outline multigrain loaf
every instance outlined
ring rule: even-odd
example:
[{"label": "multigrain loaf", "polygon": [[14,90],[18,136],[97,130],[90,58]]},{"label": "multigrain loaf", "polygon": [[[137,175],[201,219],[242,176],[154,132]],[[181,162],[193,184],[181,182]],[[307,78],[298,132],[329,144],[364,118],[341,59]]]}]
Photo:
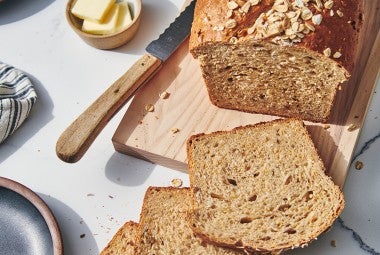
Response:
[{"label": "multigrain loaf", "polygon": [[138,223],[136,223],[132,221],[128,221],[120,228],[107,245],[101,252],[100,255],[134,255],[134,248],[136,236],[137,235]]},{"label": "multigrain loaf", "polygon": [[358,0],[197,0],[190,40],[190,52],[199,60],[211,102],[220,107],[250,112],[300,118],[320,122],[328,121],[336,93],[341,84],[347,81],[354,66],[354,59],[358,42],[359,30],[362,23],[362,1]]},{"label": "multigrain loaf", "polygon": [[144,200],[143,205],[136,242],[135,254],[144,255],[144,254],[167,255],[184,255],[188,254],[211,255],[221,254],[232,255],[243,254],[229,249],[218,247],[204,243],[201,239],[195,236],[186,218],[190,209],[190,192],[189,188],[157,187],[150,187],[147,191]]},{"label": "multigrain loaf", "polygon": [[295,119],[285,119],[237,128],[230,131],[221,131],[209,134],[202,134],[193,136],[188,140],[187,148],[193,211],[189,218],[193,231],[204,240],[224,246],[238,248],[253,252],[267,252],[276,253],[285,250],[305,246],[330,227],[344,208],[344,200],[342,192],[325,173],[325,168],[302,121]]}]

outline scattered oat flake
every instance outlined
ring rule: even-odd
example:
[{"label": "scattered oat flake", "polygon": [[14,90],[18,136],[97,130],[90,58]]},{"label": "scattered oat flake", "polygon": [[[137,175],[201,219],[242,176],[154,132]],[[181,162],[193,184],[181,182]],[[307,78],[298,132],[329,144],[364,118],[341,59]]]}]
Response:
[{"label": "scattered oat flake", "polygon": [[339,17],[343,17],[343,15],[344,15],[342,11],[338,10],[335,12],[337,13]]},{"label": "scattered oat flake", "polygon": [[333,0],[329,0],[324,3],[324,7],[327,9],[331,9],[333,7],[334,1]]},{"label": "scattered oat flake", "polygon": [[154,106],[152,104],[148,104],[145,106],[145,110],[149,112],[153,112],[154,110]]},{"label": "scattered oat flake", "polygon": [[226,18],[229,18],[233,16],[233,10],[228,10],[226,16]]},{"label": "scattered oat flake", "polygon": [[178,133],[180,130],[177,128],[172,128],[171,131],[173,134]]},{"label": "scattered oat flake", "polygon": [[330,128],[330,125],[326,124],[325,126],[324,124],[324,129],[326,130]]},{"label": "scattered oat flake", "polygon": [[332,240],[330,244],[331,244],[332,247],[336,247],[336,240]]},{"label": "scattered oat flake", "polygon": [[333,58],[339,58],[343,55],[339,52],[335,52],[333,56]]},{"label": "scattered oat flake", "polygon": [[249,1],[251,4],[252,5],[258,5],[261,0],[249,0]]},{"label": "scattered oat flake", "polygon": [[171,183],[173,187],[181,187],[183,182],[182,181],[181,179],[177,178],[173,179],[172,179]]},{"label": "scattered oat flake", "polygon": [[238,42],[238,41],[237,37],[231,37],[229,40],[229,42],[234,44]]},{"label": "scattered oat flake", "polygon": [[322,21],[322,15],[320,14],[316,14],[318,15],[314,15],[313,14],[312,19],[313,24],[318,25],[320,25]]},{"label": "scattered oat flake", "polygon": [[323,52],[323,53],[326,57],[330,57],[331,55],[331,49],[330,48],[326,48]]},{"label": "scattered oat flake", "polygon": [[80,238],[84,238],[85,236],[85,234],[81,234],[80,237]]},{"label": "scattered oat flake", "polygon": [[232,29],[233,28],[237,26],[237,23],[235,19],[228,19],[226,22],[225,27],[228,28]]},{"label": "scattered oat flake", "polygon": [[364,166],[363,162],[359,161],[356,161],[355,165],[355,169],[360,170],[364,167]]},{"label": "scattered oat flake", "polygon": [[248,12],[251,6],[251,4],[249,1],[244,4],[243,5],[240,9],[241,12],[246,13]]},{"label": "scattered oat flake", "polygon": [[231,10],[238,8],[240,6],[234,1],[229,1],[227,4],[228,9],[232,9]]},{"label": "scattered oat flake", "polygon": [[161,93],[160,92],[159,97],[162,99],[167,99],[170,95],[171,94],[165,91]]}]

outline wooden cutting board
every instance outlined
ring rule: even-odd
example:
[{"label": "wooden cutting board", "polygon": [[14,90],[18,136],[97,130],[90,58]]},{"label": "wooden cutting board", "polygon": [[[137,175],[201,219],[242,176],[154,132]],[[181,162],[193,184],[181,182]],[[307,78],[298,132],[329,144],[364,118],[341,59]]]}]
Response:
[{"label": "wooden cutting board", "polygon": [[[120,152],[171,168],[186,171],[186,141],[191,135],[199,133],[207,133],[219,130],[228,130],[238,126],[276,119],[275,116],[245,113],[237,111],[217,108],[209,100],[205,85],[202,78],[198,60],[193,59],[188,50],[188,39],[179,48],[164,64],[162,68],[135,96],[116,131],[112,139],[115,149]],[[311,123],[306,123],[327,170],[337,184],[343,187],[347,172],[374,87],[379,72],[380,60],[380,37],[379,33],[380,19],[380,1],[364,1],[364,25],[362,29],[356,63],[356,69],[351,78],[350,82],[338,92],[329,127],[323,124]],[[165,91],[171,94],[167,99],[160,98],[159,94]],[[154,105],[154,111],[150,112],[146,110],[146,105]]]}]

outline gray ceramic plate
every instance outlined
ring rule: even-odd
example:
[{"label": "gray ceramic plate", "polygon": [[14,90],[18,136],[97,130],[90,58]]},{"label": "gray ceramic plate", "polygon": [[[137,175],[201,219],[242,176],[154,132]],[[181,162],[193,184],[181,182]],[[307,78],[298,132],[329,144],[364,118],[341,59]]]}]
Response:
[{"label": "gray ceramic plate", "polygon": [[63,250],[62,241],[58,225],[52,213],[48,207],[38,195],[26,187],[12,180],[0,177],[0,255],[6,254],[19,255],[59,255],[63,254]]}]

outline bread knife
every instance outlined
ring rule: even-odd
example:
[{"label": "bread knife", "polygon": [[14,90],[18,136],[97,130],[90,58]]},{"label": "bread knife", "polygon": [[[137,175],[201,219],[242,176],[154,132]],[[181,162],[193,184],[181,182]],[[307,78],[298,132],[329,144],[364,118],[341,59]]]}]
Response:
[{"label": "bread knife", "polygon": [[195,4],[196,0],[193,0],[168,28],[160,35],[158,39],[151,42],[146,48],[146,53],[136,62],[98,98],[61,134],[56,144],[56,154],[62,160],[69,163],[74,163],[80,160],[101,131],[110,120],[118,111],[135,93],[139,88],[152,78],[162,65],[186,38],[189,36],[193,19]]}]

